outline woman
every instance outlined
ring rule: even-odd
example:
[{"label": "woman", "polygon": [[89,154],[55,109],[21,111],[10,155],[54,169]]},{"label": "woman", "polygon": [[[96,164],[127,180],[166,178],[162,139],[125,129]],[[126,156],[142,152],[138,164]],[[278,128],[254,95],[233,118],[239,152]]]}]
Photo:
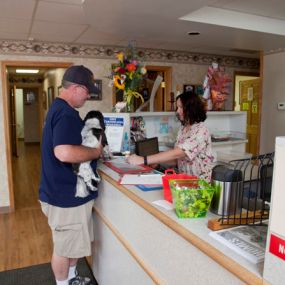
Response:
[{"label": "woman", "polygon": [[128,156],[127,161],[131,164],[137,165],[142,164],[149,165],[163,163],[177,165],[180,173],[185,173],[190,175],[194,175],[209,182],[211,178],[211,175],[213,158],[211,146],[211,139],[209,131],[203,122],[206,120],[206,112],[204,104],[198,95],[191,91],[183,93],[176,97],[176,114],[181,123],[181,126],[178,133],[175,145],[173,149],[144,157],[135,155]]}]

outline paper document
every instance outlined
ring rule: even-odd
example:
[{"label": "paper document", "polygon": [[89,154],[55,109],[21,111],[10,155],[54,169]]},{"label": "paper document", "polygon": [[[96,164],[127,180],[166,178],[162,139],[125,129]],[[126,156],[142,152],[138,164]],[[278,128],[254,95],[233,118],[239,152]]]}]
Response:
[{"label": "paper document", "polygon": [[164,200],[156,200],[158,201],[153,201],[152,203],[161,207],[167,210],[173,210],[174,208],[173,204],[168,201]]},{"label": "paper document", "polygon": [[109,146],[110,151],[113,152],[120,152],[122,147],[122,143],[124,130],[124,118],[117,116],[119,117],[104,117],[104,121],[106,126],[106,130],[105,131],[107,138]]},{"label": "paper document", "polygon": [[210,232],[210,236],[214,238],[230,248],[251,262],[255,264],[263,261],[264,259],[266,243],[266,240],[268,228],[267,226],[255,226],[252,225],[248,226],[240,226],[233,228],[218,231],[214,232]]},{"label": "paper document", "polygon": [[137,185],[141,184],[144,185],[162,185],[162,175],[158,174],[124,174],[120,181],[120,184],[130,184]]}]

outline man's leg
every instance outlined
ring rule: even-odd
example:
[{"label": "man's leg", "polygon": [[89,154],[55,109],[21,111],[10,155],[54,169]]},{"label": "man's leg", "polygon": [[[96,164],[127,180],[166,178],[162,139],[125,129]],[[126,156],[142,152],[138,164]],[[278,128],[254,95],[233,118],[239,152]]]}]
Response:
[{"label": "man's leg", "polygon": [[69,261],[69,267],[68,278],[69,280],[75,277],[76,277],[77,273],[76,268],[78,260],[76,257],[76,259],[74,258],[70,258]]},{"label": "man's leg", "polygon": [[52,258],[51,263],[52,269],[54,273],[56,281],[63,281],[68,280],[68,274],[69,270],[70,262],[69,258],[60,256],[57,256],[54,252]]}]

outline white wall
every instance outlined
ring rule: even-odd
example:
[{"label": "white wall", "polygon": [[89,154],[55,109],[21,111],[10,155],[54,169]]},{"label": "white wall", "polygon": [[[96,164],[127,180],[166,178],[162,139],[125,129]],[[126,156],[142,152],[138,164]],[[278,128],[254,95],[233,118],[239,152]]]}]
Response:
[{"label": "white wall", "polygon": [[278,136],[285,136],[285,110],[281,111],[277,110],[277,102],[285,102],[285,52],[282,53],[267,55],[264,58],[264,69],[263,76],[264,74],[263,85],[263,95],[261,121],[260,153],[264,153],[274,151],[275,139]]},{"label": "white wall", "polygon": [[23,107],[23,89],[16,89],[16,116],[17,134],[17,138],[19,138],[23,139],[24,137],[24,124]]}]

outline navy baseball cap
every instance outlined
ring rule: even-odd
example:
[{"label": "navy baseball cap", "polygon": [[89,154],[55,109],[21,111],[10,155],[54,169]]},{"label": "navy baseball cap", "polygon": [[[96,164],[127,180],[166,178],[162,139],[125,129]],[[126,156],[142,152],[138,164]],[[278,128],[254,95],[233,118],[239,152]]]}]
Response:
[{"label": "navy baseball cap", "polygon": [[90,95],[91,94],[98,94],[99,92],[98,88],[96,87],[95,86],[94,82],[93,73],[87,68],[82,65],[75,65],[70,67],[65,71],[62,81],[67,81],[80,85],[85,86],[88,90]]}]

